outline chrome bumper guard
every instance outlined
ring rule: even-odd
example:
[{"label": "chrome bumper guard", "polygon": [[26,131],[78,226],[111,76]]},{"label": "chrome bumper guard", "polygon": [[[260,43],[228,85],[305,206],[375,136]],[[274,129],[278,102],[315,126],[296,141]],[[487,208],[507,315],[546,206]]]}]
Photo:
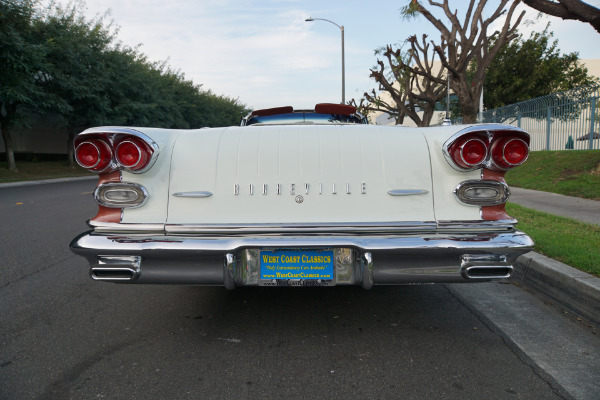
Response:
[{"label": "chrome bumper guard", "polygon": [[[409,235],[321,235],[317,236],[269,235],[176,235],[87,232],[74,239],[70,246],[73,252],[86,258],[90,265],[90,274],[93,279],[125,283],[220,285],[230,289],[240,286],[259,286],[260,268],[260,249],[309,249],[328,248],[334,250],[334,285],[360,285],[367,290],[374,285],[467,282],[507,278],[511,276],[514,259],[532,249],[533,241],[521,231],[512,230],[508,232],[484,233]],[[308,287],[313,282],[305,282]]]}]

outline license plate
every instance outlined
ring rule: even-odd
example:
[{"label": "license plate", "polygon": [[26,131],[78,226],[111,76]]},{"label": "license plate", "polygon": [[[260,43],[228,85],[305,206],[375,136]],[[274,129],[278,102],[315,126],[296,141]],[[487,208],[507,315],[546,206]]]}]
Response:
[{"label": "license plate", "polygon": [[260,279],[259,284],[262,286],[329,286],[334,284],[334,261],[333,250],[285,250],[261,250],[260,255]]}]

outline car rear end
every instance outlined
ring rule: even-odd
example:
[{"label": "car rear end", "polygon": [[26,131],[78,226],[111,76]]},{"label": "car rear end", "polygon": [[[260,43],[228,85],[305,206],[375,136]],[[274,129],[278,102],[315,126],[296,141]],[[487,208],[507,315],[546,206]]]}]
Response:
[{"label": "car rear end", "polygon": [[76,146],[91,142],[100,150],[86,161],[85,154],[94,154],[94,146],[84,146],[80,162],[101,175],[95,195],[100,211],[89,223],[93,230],[76,237],[70,248],[88,259],[92,279],[116,282],[222,285],[230,289],[240,285],[277,286],[312,286],[400,284],[448,282],[471,282],[510,277],[515,258],[532,248],[531,239],[514,228],[515,221],[503,211],[510,192],[503,178],[504,171],[526,161],[529,135],[517,129],[501,125],[455,126],[422,129],[339,124],[261,125],[181,131],[138,128],[97,128],[78,135]]}]

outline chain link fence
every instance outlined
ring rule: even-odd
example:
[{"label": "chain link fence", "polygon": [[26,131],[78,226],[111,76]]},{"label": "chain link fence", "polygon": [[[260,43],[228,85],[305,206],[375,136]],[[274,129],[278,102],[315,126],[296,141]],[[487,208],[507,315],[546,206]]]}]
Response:
[{"label": "chain link fence", "polygon": [[600,84],[573,89],[540,97],[499,108],[485,111],[479,116],[482,123],[501,123],[520,127],[531,135],[531,151],[548,150],[571,150],[600,149]]}]

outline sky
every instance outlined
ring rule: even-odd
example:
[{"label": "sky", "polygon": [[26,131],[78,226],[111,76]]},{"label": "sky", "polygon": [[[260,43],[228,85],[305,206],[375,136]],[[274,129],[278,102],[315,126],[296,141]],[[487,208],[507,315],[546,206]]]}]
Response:
[{"label": "sky", "polygon": [[[140,51],[153,61],[164,61],[206,90],[235,99],[253,109],[290,105],[297,109],[314,107],[314,104],[326,102],[341,103],[342,78],[341,28],[326,21],[305,22],[308,17],[327,19],[344,26],[346,101],[353,98],[360,99],[363,93],[377,87],[369,75],[377,60],[376,49],[387,44],[401,44],[410,35],[427,33],[430,39],[439,41],[439,32],[423,17],[409,21],[402,20],[399,10],[407,1],[378,0],[369,5],[364,1],[344,0],[167,0],[88,0],[84,3],[86,16],[92,18],[105,15],[119,27],[118,40],[129,46],[141,45]],[[519,30],[525,33],[533,29],[541,31],[549,20],[562,53],[578,51],[581,59],[600,59],[600,35],[588,24],[576,21],[565,21],[551,17],[535,20],[537,12],[525,6],[519,6],[533,22]],[[459,16],[465,12],[467,0],[450,0],[450,6],[458,11]],[[586,0],[590,4],[600,8],[600,0]],[[491,0],[492,5],[499,2]]]}]

